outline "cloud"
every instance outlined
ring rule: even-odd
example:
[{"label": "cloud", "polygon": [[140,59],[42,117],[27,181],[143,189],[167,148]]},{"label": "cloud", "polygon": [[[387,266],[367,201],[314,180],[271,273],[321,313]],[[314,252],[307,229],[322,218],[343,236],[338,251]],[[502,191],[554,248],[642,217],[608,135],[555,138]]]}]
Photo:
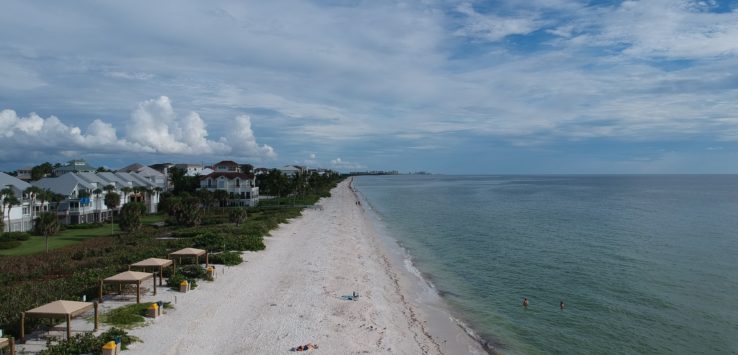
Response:
[{"label": "cloud", "polygon": [[79,127],[65,124],[55,116],[44,118],[34,113],[26,117],[19,117],[14,110],[7,109],[0,111],[0,136],[5,144],[0,159],[7,158],[23,152],[48,152],[52,154],[72,155],[89,153],[102,154],[135,153],[180,155],[203,155],[207,156],[222,155],[246,158],[270,159],[277,157],[273,147],[258,144],[252,130],[249,117],[245,116],[236,117],[228,137],[223,137],[216,141],[208,139],[208,133],[205,123],[197,113],[191,112],[180,118],[176,113],[168,97],[162,97],[141,102],[131,115],[131,119],[126,126],[125,136],[119,137],[117,131],[112,124],[97,119],[90,123],[84,132]]},{"label": "cloud", "polygon": [[345,161],[338,157],[338,158],[331,160],[331,164],[338,169],[362,169],[366,168],[366,166],[362,164],[353,162]]},{"label": "cloud", "polygon": [[494,42],[511,35],[525,35],[537,30],[542,26],[543,22],[539,20],[534,16],[516,16],[512,17],[506,16],[499,16],[495,14],[482,14],[476,11],[471,3],[467,2],[459,5],[455,10],[466,16],[465,21],[460,29],[456,31],[456,35],[476,38]]},{"label": "cloud", "polygon": [[232,154],[238,156],[253,157],[276,158],[276,153],[273,148],[267,145],[260,145],[258,144],[251,128],[251,120],[249,116],[245,115],[236,117],[234,127],[230,132],[226,141],[232,149]]}]

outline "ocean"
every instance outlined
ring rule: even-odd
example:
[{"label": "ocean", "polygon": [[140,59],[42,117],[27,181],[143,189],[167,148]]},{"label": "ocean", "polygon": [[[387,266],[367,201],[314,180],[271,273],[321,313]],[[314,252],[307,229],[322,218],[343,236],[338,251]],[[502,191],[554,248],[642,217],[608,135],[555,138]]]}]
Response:
[{"label": "ocean", "polygon": [[[738,175],[490,176],[401,175],[397,176],[360,176],[353,184],[383,224],[382,228],[411,256],[413,264],[445,299],[453,313],[502,354],[658,354],[665,353],[738,354]],[[524,296],[530,300],[527,309],[521,306]]]}]

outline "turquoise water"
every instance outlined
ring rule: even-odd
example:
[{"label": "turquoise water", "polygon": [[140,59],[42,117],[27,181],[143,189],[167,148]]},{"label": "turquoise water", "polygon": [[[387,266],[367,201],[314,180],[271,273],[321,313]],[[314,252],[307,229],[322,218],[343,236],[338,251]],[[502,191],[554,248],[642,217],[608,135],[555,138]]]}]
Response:
[{"label": "turquoise water", "polygon": [[[415,264],[447,300],[453,311],[501,353],[610,354],[680,353],[719,354],[738,353],[738,176],[361,176],[353,184],[380,217],[388,233],[407,249]],[[531,301],[527,310],[520,305],[524,296]],[[566,306],[563,311],[558,308],[562,299]]]}]

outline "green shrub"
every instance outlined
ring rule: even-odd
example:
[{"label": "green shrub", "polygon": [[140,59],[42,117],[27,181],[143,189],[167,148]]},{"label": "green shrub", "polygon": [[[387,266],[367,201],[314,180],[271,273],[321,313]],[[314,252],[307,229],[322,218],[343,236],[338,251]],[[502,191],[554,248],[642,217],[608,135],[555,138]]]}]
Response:
[{"label": "green shrub", "polygon": [[25,241],[29,239],[31,235],[29,233],[23,232],[8,232],[0,234],[0,242],[5,241]]},{"label": "green shrub", "polygon": [[76,230],[85,229],[92,229],[99,228],[105,226],[101,223],[91,223],[87,224],[66,225],[64,229],[72,229]]},{"label": "green shrub", "polygon": [[169,277],[167,281],[167,286],[171,288],[172,289],[179,290],[180,286],[180,283],[184,280],[188,281],[189,284],[191,289],[195,289],[197,287],[197,283],[196,279],[192,278],[192,279],[188,278],[182,274],[180,273],[176,273],[176,274]]},{"label": "green shrub", "polygon": [[133,304],[113,309],[101,317],[101,322],[123,327],[131,327],[144,322],[145,320],[145,315],[148,307],[152,303],[142,303],[138,304]]},{"label": "green shrub", "polygon": [[222,252],[224,253],[211,254],[208,261],[212,264],[220,264],[230,266],[241,264],[244,261],[240,253],[230,252]]},{"label": "green shrub", "polygon": [[41,351],[40,355],[59,355],[82,354],[91,354],[96,355],[101,354],[103,345],[110,341],[114,341],[120,337],[122,349],[126,350],[130,344],[139,340],[138,338],[128,335],[124,330],[116,328],[112,328],[97,337],[91,333],[77,334],[68,339],[59,340],[53,337],[47,340],[47,349]]},{"label": "green shrub", "polygon": [[0,241],[0,250],[11,249],[15,248],[21,245],[21,243],[20,241],[10,240],[8,241]]}]

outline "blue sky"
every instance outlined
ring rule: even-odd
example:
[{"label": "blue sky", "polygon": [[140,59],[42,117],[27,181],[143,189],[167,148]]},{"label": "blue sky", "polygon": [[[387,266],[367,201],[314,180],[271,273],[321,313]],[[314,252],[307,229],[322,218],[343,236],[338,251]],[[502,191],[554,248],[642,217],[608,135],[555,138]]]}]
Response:
[{"label": "blue sky", "polygon": [[81,156],[98,165],[118,167],[134,162],[207,162],[227,158],[269,167],[293,163],[344,170],[382,169],[421,170],[443,173],[737,173],[738,167],[738,3],[734,1],[651,0],[645,1],[508,0],[494,1],[179,1],[73,2],[4,0],[0,20],[0,169],[9,170],[46,161],[64,161]]}]

